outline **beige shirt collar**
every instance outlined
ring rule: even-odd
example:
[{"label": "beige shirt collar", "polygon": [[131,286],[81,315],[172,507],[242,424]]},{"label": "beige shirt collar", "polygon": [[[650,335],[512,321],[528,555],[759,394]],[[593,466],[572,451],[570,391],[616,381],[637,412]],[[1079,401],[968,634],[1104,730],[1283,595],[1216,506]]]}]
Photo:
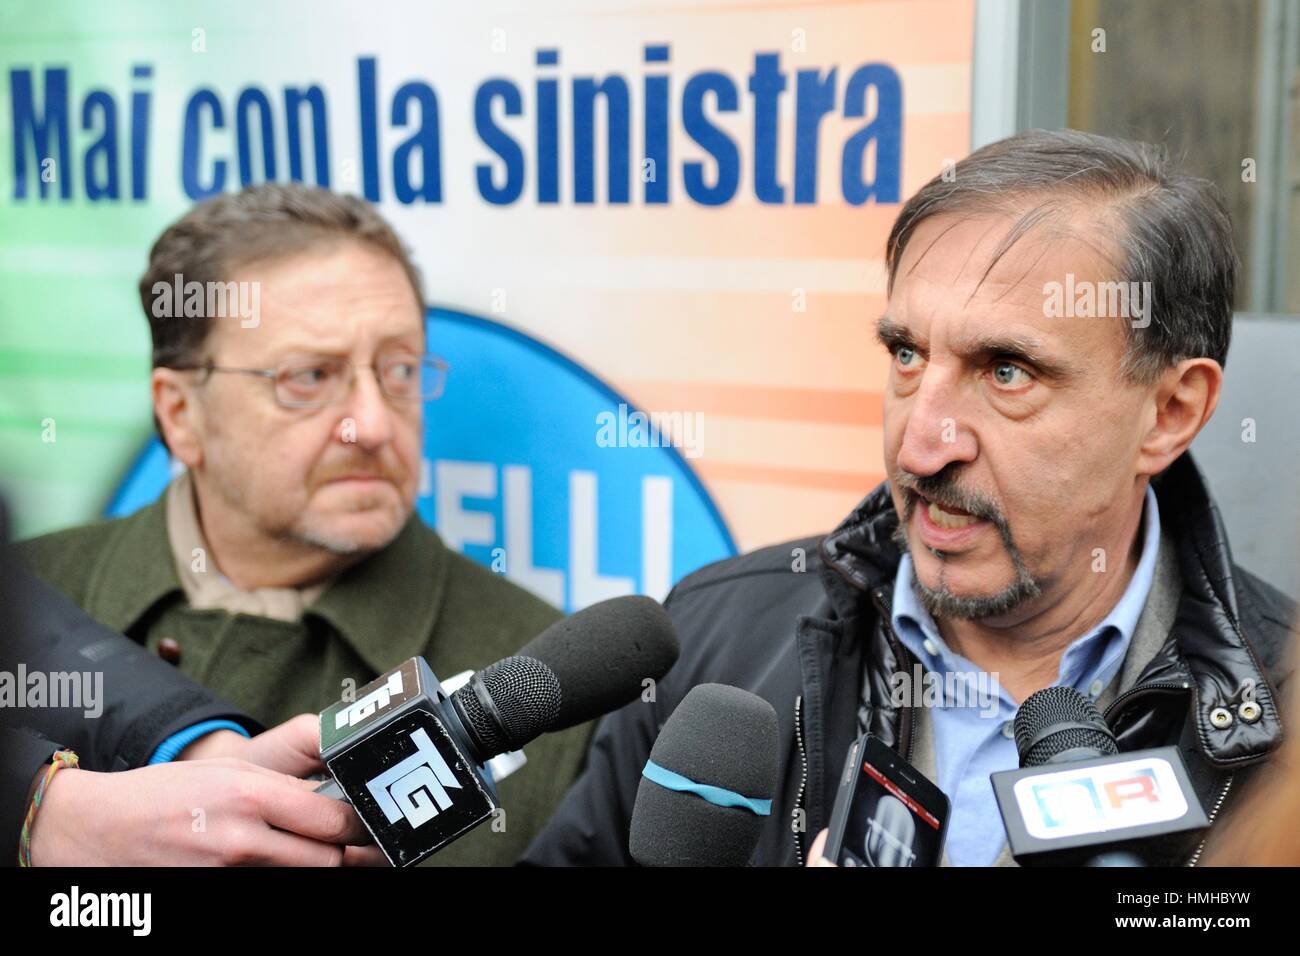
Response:
[{"label": "beige shirt collar", "polygon": [[303,589],[271,587],[241,590],[228,580],[216,566],[201,527],[191,475],[186,469],[172,481],[166,490],[166,519],[169,542],[180,582],[188,603],[195,609],[216,609],[285,621],[297,621],[305,609],[323,593],[329,581]]}]

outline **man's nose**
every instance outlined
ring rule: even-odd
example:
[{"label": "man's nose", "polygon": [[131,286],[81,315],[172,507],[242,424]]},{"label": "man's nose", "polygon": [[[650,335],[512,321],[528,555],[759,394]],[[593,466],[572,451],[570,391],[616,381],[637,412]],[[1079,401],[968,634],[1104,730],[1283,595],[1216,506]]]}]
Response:
[{"label": "man's nose", "polygon": [[381,390],[373,370],[369,368],[357,368],[346,405],[345,414],[339,425],[339,438],[346,443],[354,443],[368,450],[376,449],[391,441],[394,432],[393,411],[391,404]]},{"label": "man's nose", "polygon": [[942,370],[932,366],[923,373],[923,378],[916,390],[898,409],[907,417],[897,459],[898,467],[914,474],[924,476],[935,474],[952,462],[973,462],[978,450],[974,433],[962,408],[965,403],[959,384]]}]

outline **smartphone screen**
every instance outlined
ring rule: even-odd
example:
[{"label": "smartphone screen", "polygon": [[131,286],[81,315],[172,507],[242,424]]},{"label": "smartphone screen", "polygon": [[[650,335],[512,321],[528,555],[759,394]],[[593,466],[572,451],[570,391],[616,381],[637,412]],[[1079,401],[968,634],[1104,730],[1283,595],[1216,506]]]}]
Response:
[{"label": "smartphone screen", "polygon": [[[949,802],[943,792],[903,760],[898,754],[875,738],[868,735],[854,744],[850,755],[856,754],[857,773],[847,773],[837,803],[845,800],[845,806],[837,807],[840,826],[836,864],[848,867],[923,867],[940,865]],[[832,839],[837,835],[833,824]]]}]

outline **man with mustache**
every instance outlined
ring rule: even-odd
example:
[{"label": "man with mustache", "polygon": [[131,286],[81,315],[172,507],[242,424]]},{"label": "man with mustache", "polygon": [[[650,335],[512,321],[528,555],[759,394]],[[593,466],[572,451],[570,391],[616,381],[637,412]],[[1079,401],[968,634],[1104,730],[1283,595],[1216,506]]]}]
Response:
[{"label": "man with mustache", "polygon": [[[159,433],[182,470],[157,502],[126,518],[54,533],[19,546],[27,566],[111,629],[123,632],[268,727],[299,713],[321,710],[411,656],[422,655],[443,678],[507,657],[560,616],[554,608],[443,544],[413,511],[420,478],[424,402],[440,394],[447,366],[429,352],[420,279],[393,229],[364,201],[296,184],[267,184],[202,202],[165,230],[153,248],[139,289],[153,344],[152,401]],[[545,736],[527,747],[528,764],[500,784],[506,817],[472,832],[434,857],[437,863],[510,863],[519,855],[577,773],[590,726]],[[226,293],[191,305],[188,290],[219,287]]]},{"label": "man with mustache", "polygon": [[[884,459],[888,476],[831,534],[778,545],[703,569],[680,582],[666,602],[679,628],[683,655],[658,689],[656,703],[625,708],[600,723],[583,775],[524,859],[533,864],[629,863],[627,832],[637,788],[658,728],[693,685],[715,681],[751,690],[772,703],[780,721],[779,785],[752,863],[791,866],[819,857],[845,754],[855,737],[869,730],[940,787],[952,802],[944,862],[955,865],[1011,864],[989,774],[1019,766],[1011,725],[1019,703],[1041,687],[1070,685],[1096,702],[1123,750],[1178,745],[1198,797],[1213,821],[1282,740],[1279,694],[1289,677],[1295,606],[1286,597],[1233,563],[1216,507],[1187,449],[1216,408],[1229,341],[1237,263],[1228,213],[1212,184],[1178,173],[1156,147],[1082,133],[1032,131],[986,146],[956,165],[954,177],[935,177],[904,205],[887,241],[888,305],[875,330],[892,359],[883,399]],[[1147,863],[1172,866],[1199,860],[1201,833],[1146,844]],[[1060,309],[1052,294],[1063,287],[1093,291],[1093,301],[1128,301],[1127,314]],[[913,675],[922,670],[945,690],[935,699],[914,691]]]}]

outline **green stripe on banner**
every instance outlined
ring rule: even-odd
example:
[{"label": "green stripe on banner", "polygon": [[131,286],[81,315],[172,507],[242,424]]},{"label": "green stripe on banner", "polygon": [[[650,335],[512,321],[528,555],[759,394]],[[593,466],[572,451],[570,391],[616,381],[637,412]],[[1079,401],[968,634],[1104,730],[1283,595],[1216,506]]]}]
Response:
[{"label": "green stripe on banner", "polygon": [[147,384],[149,365],[147,358],[140,356],[118,356],[89,353],[43,352],[0,350],[0,376],[28,377],[34,376],[96,380],[120,380],[139,381],[143,386]]},{"label": "green stripe on banner", "polygon": [[118,420],[88,419],[56,415],[43,416],[37,415],[20,416],[3,413],[0,417],[0,429],[10,429],[21,432],[30,432],[38,436],[43,426],[43,418],[49,417],[54,419],[56,432],[74,431],[95,434],[104,433],[125,434],[137,436],[148,432],[148,427],[137,418]]}]

